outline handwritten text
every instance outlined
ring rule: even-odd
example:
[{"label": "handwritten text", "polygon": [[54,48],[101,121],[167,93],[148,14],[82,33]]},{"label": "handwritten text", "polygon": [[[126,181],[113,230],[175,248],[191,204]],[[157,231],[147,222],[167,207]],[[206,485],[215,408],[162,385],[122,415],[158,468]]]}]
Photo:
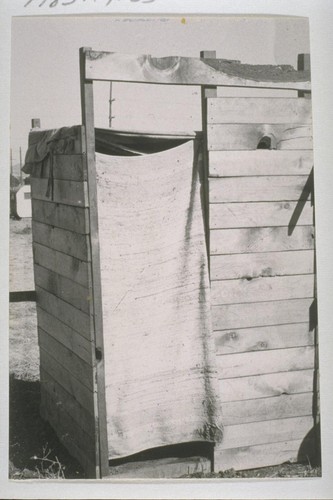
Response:
[{"label": "handwritten text", "polygon": [[[58,6],[67,6],[76,4],[80,3],[84,3],[89,0],[27,0],[23,7],[26,7],[33,3],[38,4],[38,7],[43,7],[46,3],[51,9]],[[138,3],[147,4],[155,2],[155,0],[123,0],[130,3]],[[103,0],[104,6],[108,6],[112,3],[123,1],[121,0]],[[96,0],[90,0],[92,2],[96,3]]]}]

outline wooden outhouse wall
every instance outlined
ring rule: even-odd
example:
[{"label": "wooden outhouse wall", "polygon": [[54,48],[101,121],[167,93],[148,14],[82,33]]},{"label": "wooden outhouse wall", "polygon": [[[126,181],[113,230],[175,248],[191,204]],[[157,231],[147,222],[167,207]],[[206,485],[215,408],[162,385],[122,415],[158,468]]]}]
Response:
[{"label": "wooden outhouse wall", "polygon": [[[213,319],[224,427],[224,440],[216,447],[215,469],[242,469],[277,464],[287,460],[296,460],[303,441],[313,426],[315,351],[314,252],[311,109],[311,100],[303,98],[211,98],[207,100],[207,140],[209,163],[210,264]],[[275,150],[256,149],[263,136],[265,144]]]},{"label": "wooden outhouse wall", "polygon": [[[55,141],[54,150],[45,161],[34,166],[31,176],[34,271],[37,296],[37,310],[40,356],[41,412],[45,419],[49,421],[70,453],[80,461],[89,477],[96,477],[98,460],[98,437],[95,423],[96,405],[94,334],[91,283],[91,256],[89,236],[89,210],[83,127],[78,126],[71,129],[65,154],[57,154],[57,146]],[[30,134],[30,139],[43,132],[35,131]]]}]

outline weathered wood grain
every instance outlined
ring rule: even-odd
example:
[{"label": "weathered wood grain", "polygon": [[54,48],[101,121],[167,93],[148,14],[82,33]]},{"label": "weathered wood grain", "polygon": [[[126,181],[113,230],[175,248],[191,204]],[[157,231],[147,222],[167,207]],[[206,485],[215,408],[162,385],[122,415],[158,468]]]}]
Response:
[{"label": "weathered wood grain", "polygon": [[88,276],[88,263],[61,252],[52,249],[38,243],[33,243],[34,261],[35,263],[61,275],[87,288],[89,283]]},{"label": "weathered wood grain", "polygon": [[37,304],[45,311],[60,319],[64,323],[75,330],[90,341],[91,339],[91,327],[89,315],[78,309],[47,291],[36,285],[37,300]]},{"label": "weathered wood grain", "polygon": [[314,299],[306,299],[299,299],[252,303],[212,306],[212,321],[214,330],[226,330],[242,328],[247,328],[259,326],[265,326],[283,324],[310,322],[310,308]]},{"label": "weathered wood grain", "polygon": [[264,444],[301,439],[304,438],[313,426],[313,416],[302,416],[292,418],[278,419],[265,421],[226,426],[224,429],[224,438],[218,447],[222,450]]},{"label": "weathered wood grain", "polygon": [[232,62],[221,59],[204,59],[184,57],[171,57],[155,58],[150,55],[133,55],[96,51],[86,52],[85,69],[85,80],[128,81],[146,83],[197,85],[215,85],[294,89],[298,90],[310,90],[310,72],[297,72],[290,66],[285,67],[244,65],[238,62]]},{"label": "weathered wood grain", "polygon": [[70,452],[83,466],[87,478],[96,478],[96,468],[94,460],[95,450],[95,440],[88,434],[82,430],[68,413],[63,405],[56,406],[56,402],[50,393],[45,391],[41,386],[41,409],[42,417],[50,423],[55,430],[59,439]]},{"label": "weathered wood grain", "polygon": [[314,272],[314,250],[304,250],[296,251],[255,253],[222,255],[212,255],[210,259],[210,266],[211,280],[254,278],[261,276],[276,276],[310,274]]},{"label": "weathered wood grain", "polygon": [[211,299],[213,305],[226,304],[233,304],[251,302],[255,301],[258,302],[273,300],[281,300],[314,297],[314,275],[297,275],[295,276],[269,277],[249,278],[234,280],[225,280],[213,281],[211,284]]},{"label": "weathered wood grain", "polygon": [[49,180],[44,178],[39,179],[35,178],[31,178],[31,193],[32,199],[35,199],[49,201],[53,201],[56,203],[60,203],[72,206],[83,207],[88,207],[87,190],[87,182],[72,181],[53,179],[53,197],[50,191],[48,195],[48,188]]},{"label": "weathered wood grain", "polygon": [[218,377],[222,379],[242,377],[271,373],[310,369],[314,369],[314,346],[307,346],[305,347],[297,347],[285,349],[258,351],[234,354],[218,355],[216,359],[218,373]]},{"label": "weathered wood grain", "polygon": [[249,176],[292,175],[308,175],[313,167],[313,155],[312,151],[306,150],[289,151],[279,150],[256,150],[252,151],[221,151],[209,151],[209,175],[212,177],[230,177]]},{"label": "weathered wood grain", "polygon": [[32,203],[32,216],[34,220],[42,223],[83,234],[89,234],[88,208],[75,207],[68,205],[60,204],[48,201],[44,201],[35,199]]},{"label": "weathered wood grain", "polygon": [[307,182],[308,176],[259,176],[261,177],[209,178],[209,199],[211,204],[218,203],[238,202],[242,203],[247,202],[271,202],[278,201],[283,202],[303,200],[307,200],[310,196],[312,186]]},{"label": "weathered wood grain", "polygon": [[94,418],[94,408],[93,393],[79,380],[73,376],[71,372],[66,370],[63,366],[59,364],[57,360],[42,348],[40,350],[40,358],[41,368],[55,380],[82,406],[88,411],[90,415]]},{"label": "weathered wood grain", "polygon": [[39,326],[38,333],[39,343],[40,347],[56,360],[59,364],[61,369],[65,369],[92,392],[94,391],[93,369],[92,365],[87,363],[78,356],[73,351],[44,331]]},{"label": "weathered wood grain", "polygon": [[79,333],[67,325],[57,318],[37,306],[38,326],[45,332],[46,332],[63,345],[79,357],[89,365],[93,367],[93,351],[92,342],[88,340]]},{"label": "weathered wood grain", "polygon": [[312,368],[303,370],[265,374],[245,377],[224,379],[219,380],[219,396],[222,403],[235,401],[256,400],[259,398],[268,398],[274,396],[287,395],[311,392],[313,388],[314,372]]},{"label": "weathered wood grain", "polygon": [[312,131],[311,126],[300,124],[218,124],[216,125],[209,125],[207,130],[208,136],[208,148],[210,151],[223,150],[256,150],[260,141],[264,137],[271,137],[271,149],[286,150],[313,150]]},{"label": "weathered wood grain", "polygon": [[95,145],[95,130],[93,84],[92,80],[87,81],[85,77],[86,67],[86,60],[90,47],[80,48],[80,89],[82,122],[85,127],[81,127],[82,149],[85,153],[84,162],[84,168],[87,173],[88,187],[87,197],[89,205],[89,226],[90,230],[89,247],[91,254],[91,262],[89,272],[89,283],[91,295],[90,309],[89,314],[93,332],[93,339],[95,350],[95,357],[96,363],[94,369],[95,393],[94,397],[95,427],[95,455],[96,477],[108,476],[109,466],[108,460],[109,454],[108,445],[105,384],[104,363],[104,341],[102,307],[101,272],[97,204],[97,183]]},{"label": "weathered wood grain", "polygon": [[81,285],[57,273],[36,264],[35,263],[34,268],[35,284],[44,289],[80,310],[88,314],[90,307],[91,296],[88,288]]},{"label": "weathered wood grain", "polygon": [[94,438],[95,426],[95,422],[93,416],[76,400],[75,396],[62,387],[48,372],[41,368],[40,378],[42,387],[45,392],[51,395],[56,408],[63,405],[67,412],[76,423],[76,425],[89,435]]},{"label": "weathered wood grain", "polygon": [[276,349],[280,349],[292,347],[314,345],[314,332],[309,330],[309,323],[298,323],[296,324],[271,326],[267,327],[262,327],[238,329],[220,332],[218,331],[215,332],[215,345],[217,354],[228,354],[253,351]]},{"label": "weathered wood grain", "polygon": [[311,416],[312,412],[313,396],[312,392],[292,395],[282,395],[274,397],[241,401],[236,401],[223,404],[223,422],[224,426],[243,424],[254,422],[259,422],[284,418]]},{"label": "weathered wood grain", "polygon": [[207,120],[209,124],[237,124],[246,123],[261,124],[266,123],[268,119],[270,123],[275,124],[287,123],[292,124],[310,124],[312,121],[312,115],[311,100],[300,99],[296,98],[275,98],[231,97],[232,98],[220,97],[221,98],[208,99],[207,106]]},{"label": "weathered wood grain", "polygon": [[[52,168],[52,177],[55,179],[71,181],[83,181],[87,180],[86,171],[84,167],[83,158],[81,154],[66,154],[64,155],[54,154],[52,158],[53,163]],[[49,156],[43,163],[34,165],[32,172],[31,177],[42,178],[50,178],[50,168],[51,160]]]},{"label": "weathered wood grain", "polygon": [[211,230],[210,235],[210,247],[211,255],[231,254],[285,251],[292,250],[308,250],[314,248],[314,230],[312,226],[299,226],[294,229],[292,235],[288,235],[288,227],[236,229],[227,229]]},{"label": "weathered wood grain", "polygon": [[[292,221],[292,217],[297,206],[297,202],[264,202],[254,203],[214,203],[210,204],[210,228],[215,229],[238,228],[288,226]],[[314,213],[310,202],[306,202],[297,221],[297,225],[309,225],[313,224]]]},{"label": "weathered wood grain", "polygon": [[37,221],[32,220],[32,227],[33,241],[50,248],[66,254],[86,262],[90,260],[90,249],[88,236],[48,225]]},{"label": "weathered wood grain", "polygon": [[166,458],[136,462],[130,462],[126,464],[110,467],[110,475],[103,479],[133,478],[148,479],[179,478],[185,475],[190,474],[206,472],[207,473],[211,472],[211,462],[208,458],[202,457],[187,457],[183,458]]},{"label": "weathered wood grain", "polygon": [[302,445],[303,439],[295,439],[297,440],[280,441],[282,442],[264,444],[255,446],[247,446],[225,450],[221,450],[220,446],[216,446],[214,459],[216,471],[223,470],[227,470],[232,468],[236,470],[240,470],[263,467],[267,467],[269,465],[278,465],[287,462],[297,462],[299,457],[299,451]]}]

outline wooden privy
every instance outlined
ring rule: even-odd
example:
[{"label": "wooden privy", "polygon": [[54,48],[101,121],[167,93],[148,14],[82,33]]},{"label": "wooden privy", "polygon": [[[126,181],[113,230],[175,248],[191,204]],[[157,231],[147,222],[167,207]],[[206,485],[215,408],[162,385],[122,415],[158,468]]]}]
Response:
[{"label": "wooden privy", "polygon": [[[71,454],[77,458],[90,478],[135,477],[178,477],[193,472],[260,467],[309,458],[319,453],[319,403],[316,303],[312,126],[309,59],[302,55],[298,72],[290,67],[254,66],[217,59],[213,52],[202,53],[200,58],[131,56],[80,49],[82,114],[82,125],[47,131],[35,127],[30,133],[26,167],[31,176],[33,245],[40,354],[41,410]],[[197,85],[201,87],[202,129],[198,134],[138,134],[94,129],[93,88],[94,80],[177,85]],[[294,90],[295,97],[250,97],[220,97],[217,86]],[[117,338],[125,339],[128,328],[132,334],[121,349]],[[121,385],[131,369],[136,376]],[[130,236],[122,240],[121,229],[125,227]],[[132,391],[119,400],[118,392]],[[122,249],[115,257],[113,244]]]}]

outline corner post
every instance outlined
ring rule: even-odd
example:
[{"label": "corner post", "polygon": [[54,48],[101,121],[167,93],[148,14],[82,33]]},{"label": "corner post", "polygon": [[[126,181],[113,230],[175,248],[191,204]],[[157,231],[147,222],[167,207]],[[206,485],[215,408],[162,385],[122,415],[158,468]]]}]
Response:
[{"label": "corner post", "polygon": [[[206,239],[206,243],[208,262],[209,270],[210,268],[210,239],[209,216],[209,160],[208,143],[207,136],[208,132],[207,117],[208,113],[207,98],[217,97],[217,86],[201,86],[201,103],[202,125],[202,129],[203,139],[202,143],[203,151],[203,193],[204,215],[204,220]],[[216,51],[200,51],[200,58],[205,59],[216,59]]]},{"label": "corner post", "polygon": [[97,200],[97,188],[95,154],[94,104],[93,99],[93,81],[86,79],[86,57],[91,48],[83,47],[80,51],[80,78],[82,123],[84,127],[84,140],[83,149],[85,153],[85,165],[87,176],[88,186],[90,241],[91,263],[90,284],[92,299],[90,303],[90,313],[92,328],[93,355],[94,365],[94,381],[96,385],[94,397],[95,415],[96,470],[96,477],[105,477],[109,474],[107,428],[106,412],[105,389],[104,356],[102,304],[100,259]]},{"label": "corner post", "polygon": [[[217,86],[205,86],[201,85],[201,104],[202,126],[202,132],[203,136],[202,145],[203,171],[202,169],[203,195],[204,217],[204,224],[206,240],[206,244],[209,275],[210,273],[210,244],[209,203],[209,163],[208,140],[207,133],[208,135],[208,112],[207,99],[217,97]],[[200,59],[216,59],[216,51],[200,51]],[[214,472],[214,447],[212,447],[210,459],[211,463],[211,472]]]},{"label": "corner post", "polygon": [[[308,54],[298,54],[297,67],[298,71],[309,71],[310,73],[310,54],[306,53]],[[312,98],[311,97],[311,92],[298,91],[298,97]]]}]

